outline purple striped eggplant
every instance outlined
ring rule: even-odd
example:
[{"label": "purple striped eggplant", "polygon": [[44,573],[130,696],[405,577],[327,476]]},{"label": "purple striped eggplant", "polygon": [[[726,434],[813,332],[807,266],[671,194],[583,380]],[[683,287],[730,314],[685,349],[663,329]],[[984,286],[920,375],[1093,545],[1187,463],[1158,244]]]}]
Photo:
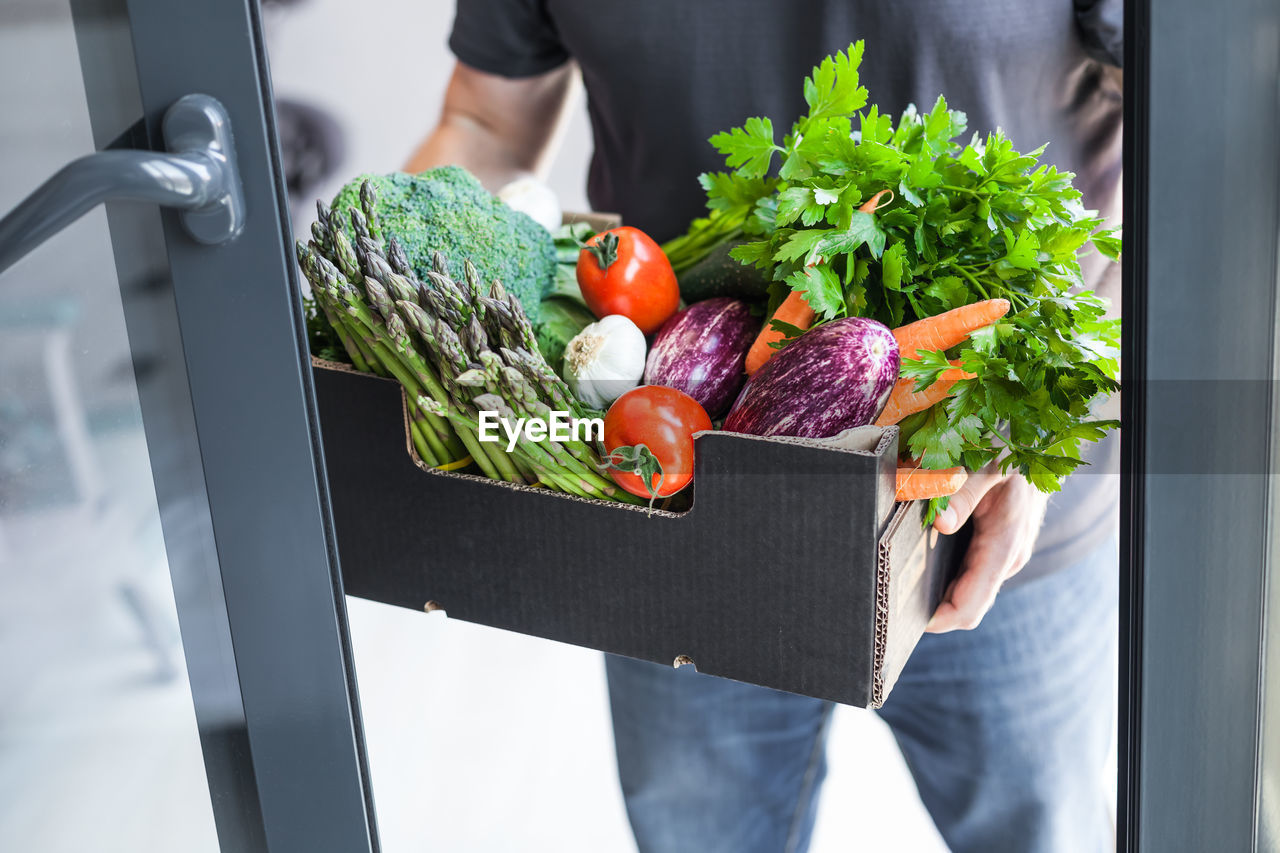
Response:
[{"label": "purple striped eggplant", "polygon": [[724,430],[767,436],[779,435],[818,438],[833,436],[849,428],[871,424],[880,413],[899,375],[899,348],[891,331],[879,322],[864,318],[844,318],[816,327],[779,351],[749,380],[724,423]]},{"label": "purple striped eggplant", "polygon": [[732,298],[720,297],[697,302],[671,317],[656,334],[647,359],[644,375],[644,383],[674,388],[694,397],[714,419],[725,413],[745,380],[745,357],[760,327],[760,318],[752,315],[746,303]]}]

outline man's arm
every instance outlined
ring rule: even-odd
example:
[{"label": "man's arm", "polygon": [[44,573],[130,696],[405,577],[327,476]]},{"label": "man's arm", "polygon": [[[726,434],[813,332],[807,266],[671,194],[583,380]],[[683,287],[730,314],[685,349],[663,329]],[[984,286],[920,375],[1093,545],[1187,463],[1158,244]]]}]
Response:
[{"label": "man's arm", "polygon": [[489,74],[457,63],[447,88],[442,112],[437,126],[409,159],[405,171],[418,172],[435,166],[452,164],[463,166],[476,175],[493,192],[518,177],[539,172],[548,165],[555,148],[576,82],[576,69],[572,62],[538,76],[515,79]]}]

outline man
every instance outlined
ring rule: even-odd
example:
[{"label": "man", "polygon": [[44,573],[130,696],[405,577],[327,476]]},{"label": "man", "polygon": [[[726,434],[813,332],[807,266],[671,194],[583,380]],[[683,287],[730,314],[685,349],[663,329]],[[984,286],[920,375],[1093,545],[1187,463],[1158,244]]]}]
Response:
[{"label": "man", "polygon": [[[861,79],[883,112],[898,113],[911,102],[928,108],[941,92],[979,133],[1001,126],[1022,151],[1050,141],[1046,159],[1076,173],[1087,206],[1111,212],[1117,205],[1120,174],[1121,0],[804,0],[650,0],[632,3],[573,0],[460,0],[450,45],[458,59],[439,125],[410,162],[414,171],[443,163],[464,164],[494,189],[545,164],[578,68],[586,88],[595,146],[588,185],[593,208],[616,212],[660,241],[679,233],[705,209],[697,174],[725,166],[706,138],[758,114],[786,127],[804,108],[801,81],[815,63],[859,38],[867,41]],[[1116,619],[1115,477],[1077,474],[1051,503],[1018,476],[975,473],[935,524],[946,535],[968,523],[973,534],[958,577],[881,713],[894,732],[926,805],[948,844],[956,850],[1085,853],[1112,848],[1112,833],[1103,777],[1113,716]],[[800,851],[807,848],[822,778],[829,703],[611,656],[607,662],[620,776],[640,851]],[[1093,451],[1094,472],[1115,471],[1117,443],[1109,439]],[[1094,265],[1089,284],[1105,291],[1115,280],[1104,281]]]}]

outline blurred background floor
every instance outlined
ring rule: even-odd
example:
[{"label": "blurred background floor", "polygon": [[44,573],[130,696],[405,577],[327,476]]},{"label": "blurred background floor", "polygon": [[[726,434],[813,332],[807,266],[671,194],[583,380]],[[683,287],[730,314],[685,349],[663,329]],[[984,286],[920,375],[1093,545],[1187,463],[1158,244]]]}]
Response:
[{"label": "blurred background floor", "polygon": [[[30,305],[61,299],[75,310],[64,319],[85,444],[77,452],[90,460],[99,487],[83,495],[68,448],[60,440],[48,369],[40,355],[48,324],[0,335],[0,576],[8,593],[0,601],[0,851],[215,851],[211,817],[104,217],[99,210],[6,274],[0,290],[0,318],[43,317]],[[617,786],[602,662],[597,653],[357,600],[348,603],[383,849],[389,853],[414,851],[590,853],[634,850]],[[444,46],[453,6],[446,0],[302,0],[265,10],[275,90],[329,133],[336,162],[300,166],[310,196],[325,198],[354,173],[397,169],[434,122],[452,59]],[[91,148],[75,46],[64,0],[23,0],[0,14],[0,129],[0,209],[6,209],[62,164]],[[871,713],[843,708],[837,712],[830,740],[831,775],[823,793],[813,851],[943,849],[886,728]],[[591,143],[580,103],[549,179],[567,210],[585,210],[584,178]],[[295,231],[308,225],[310,197],[295,203]],[[308,151],[306,138],[285,141],[285,147]]]}]

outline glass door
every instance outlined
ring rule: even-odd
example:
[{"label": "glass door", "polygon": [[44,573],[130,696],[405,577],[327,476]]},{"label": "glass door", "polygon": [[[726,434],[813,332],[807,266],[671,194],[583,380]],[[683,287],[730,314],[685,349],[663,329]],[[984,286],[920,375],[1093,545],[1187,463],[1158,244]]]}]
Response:
[{"label": "glass door", "polygon": [[[252,0],[16,0],[0,8],[0,297],[0,627],[0,756],[0,849],[376,851],[378,842],[302,320],[257,3]],[[1240,850],[1274,848],[1278,688],[1275,536],[1277,273],[1280,226],[1280,10],[1273,0],[1235,0],[1226,4],[1133,0],[1126,4],[1126,237],[1122,628],[1118,848],[1126,850]]]},{"label": "glass door", "polygon": [[289,242],[287,215],[256,4],[151,0],[22,0],[0,7],[0,104],[6,117],[0,139],[0,462],[0,652],[6,687],[0,694],[0,847],[4,849],[370,851],[377,846],[341,592]]}]

